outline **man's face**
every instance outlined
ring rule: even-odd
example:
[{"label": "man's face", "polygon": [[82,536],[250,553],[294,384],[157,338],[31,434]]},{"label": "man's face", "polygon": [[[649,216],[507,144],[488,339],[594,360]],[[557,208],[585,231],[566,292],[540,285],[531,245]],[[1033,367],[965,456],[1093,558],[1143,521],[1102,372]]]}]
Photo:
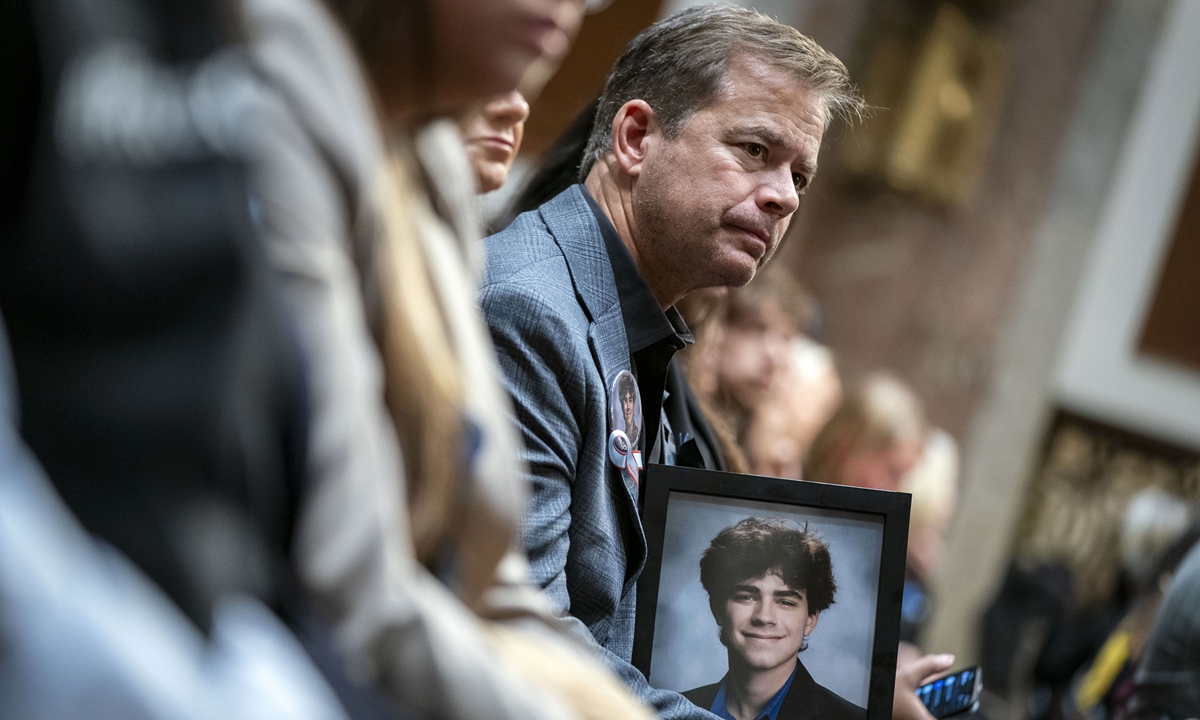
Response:
[{"label": "man's face", "polygon": [[822,101],[797,79],[754,58],[739,55],[730,61],[721,93],[711,104],[693,113],[676,139],[661,138],[649,147],[633,187],[633,208],[640,257],[687,290],[723,285],[743,286],[776,249],[799,202],[799,194],[813,180],[826,115]]},{"label": "man's face", "polygon": [[633,393],[628,391],[622,394],[621,399],[622,410],[627,428],[632,425],[635,406],[635,398]]},{"label": "man's face", "polygon": [[730,652],[730,662],[739,661],[754,670],[771,670],[789,662],[796,657],[804,637],[816,627],[819,613],[809,615],[806,591],[794,589],[787,585],[778,573],[769,573],[763,576],[742,582],[735,586],[725,605],[725,623],[722,629],[722,639]]}]

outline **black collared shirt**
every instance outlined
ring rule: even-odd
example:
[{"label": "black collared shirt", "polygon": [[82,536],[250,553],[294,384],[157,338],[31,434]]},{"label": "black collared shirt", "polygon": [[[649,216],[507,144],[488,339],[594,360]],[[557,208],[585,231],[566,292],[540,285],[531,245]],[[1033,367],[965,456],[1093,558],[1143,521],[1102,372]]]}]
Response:
[{"label": "black collared shirt", "polygon": [[[611,265],[620,302],[632,363],[642,401],[644,431],[638,441],[647,462],[663,463],[667,443],[675,448],[674,463],[722,470],[719,453],[709,446],[710,433],[702,417],[696,417],[694,402],[685,377],[677,362],[672,362],[675,353],[694,341],[684,320],[673,306],[663,311],[640,273],[632,257],[611,222],[586,189],[581,187],[599,226]],[[665,409],[672,437],[665,439],[661,419]]]}]

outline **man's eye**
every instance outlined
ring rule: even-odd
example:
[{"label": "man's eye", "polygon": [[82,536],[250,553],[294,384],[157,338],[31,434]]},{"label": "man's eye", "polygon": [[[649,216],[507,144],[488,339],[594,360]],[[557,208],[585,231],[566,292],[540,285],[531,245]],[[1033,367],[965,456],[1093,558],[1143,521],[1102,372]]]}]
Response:
[{"label": "man's eye", "polygon": [[765,155],[766,151],[765,147],[756,143],[747,143],[745,148],[748,155],[753,158],[759,158]]},{"label": "man's eye", "polygon": [[792,179],[795,187],[798,192],[802,194],[807,185],[807,180],[801,173],[793,173]]}]

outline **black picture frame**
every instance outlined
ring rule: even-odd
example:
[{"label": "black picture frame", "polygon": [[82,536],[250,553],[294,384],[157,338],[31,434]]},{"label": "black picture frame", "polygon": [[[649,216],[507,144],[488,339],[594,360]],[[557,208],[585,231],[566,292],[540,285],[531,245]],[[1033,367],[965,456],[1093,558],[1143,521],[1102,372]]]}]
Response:
[{"label": "black picture frame", "polygon": [[667,517],[672,492],[743,501],[752,501],[820,510],[861,514],[884,522],[880,548],[879,577],[866,712],[866,720],[890,720],[891,716],[900,630],[911,496],[903,493],[662,465],[650,465],[644,473],[642,522],[648,549],[646,561],[638,582],[636,619],[632,663],[648,680],[651,676],[656,616],[658,609]]}]

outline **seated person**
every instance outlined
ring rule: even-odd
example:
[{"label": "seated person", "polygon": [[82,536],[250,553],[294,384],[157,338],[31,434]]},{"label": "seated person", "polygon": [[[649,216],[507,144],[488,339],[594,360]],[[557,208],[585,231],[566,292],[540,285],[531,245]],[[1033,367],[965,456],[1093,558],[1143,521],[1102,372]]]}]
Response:
[{"label": "seated person", "polygon": [[528,102],[518,90],[496,95],[459,122],[467,154],[475,174],[479,193],[488,193],[499,189],[505,184],[520,149],[523,137],[524,125],[529,116],[530,108]]},{"label": "seated person", "polygon": [[782,520],[747,518],[717,534],[700,561],[700,580],[709,596],[710,608],[720,629],[720,639],[728,651],[728,674],[719,682],[682,693],[692,702],[727,720],[793,720],[819,718],[830,720],[864,720],[866,711],[816,683],[797,656],[808,647],[808,637],[818,625],[820,613],[832,605],[836,589],[828,547],[815,533],[795,528]]}]

